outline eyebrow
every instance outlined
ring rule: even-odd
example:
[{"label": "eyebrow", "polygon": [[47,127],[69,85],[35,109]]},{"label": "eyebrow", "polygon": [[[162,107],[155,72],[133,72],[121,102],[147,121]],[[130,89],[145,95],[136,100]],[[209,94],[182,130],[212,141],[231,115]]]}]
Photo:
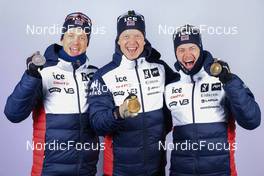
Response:
[{"label": "eyebrow", "polygon": [[69,34],[76,35],[74,34],[81,36],[85,36],[87,34],[83,33],[77,33],[79,32],[76,33],[72,31],[69,31],[68,34],[71,35]]},{"label": "eyebrow", "polygon": [[177,48],[177,50],[184,50],[186,48]]}]

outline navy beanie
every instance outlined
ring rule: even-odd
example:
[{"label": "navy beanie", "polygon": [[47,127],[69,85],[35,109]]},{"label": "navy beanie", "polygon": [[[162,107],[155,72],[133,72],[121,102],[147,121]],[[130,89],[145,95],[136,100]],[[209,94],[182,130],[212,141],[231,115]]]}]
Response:
[{"label": "navy beanie", "polygon": [[85,32],[87,36],[88,42],[89,40],[92,28],[92,23],[90,18],[86,15],[80,12],[75,12],[66,16],[65,21],[63,25],[62,30],[61,40],[62,40],[64,35],[68,30],[68,29],[73,28],[80,28],[85,31]]},{"label": "navy beanie", "polygon": [[202,44],[202,42],[200,32],[198,28],[188,24],[185,25],[181,27],[177,30],[175,32],[173,35],[174,48],[176,52],[177,47],[182,44],[193,43],[197,45],[200,49],[201,50],[203,49]]},{"label": "navy beanie", "polygon": [[117,18],[117,38],[118,38],[120,34],[124,31],[128,29],[136,29],[142,32],[142,33],[145,37],[145,23],[144,16],[140,14],[135,12],[134,10],[131,10],[122,15]]}]

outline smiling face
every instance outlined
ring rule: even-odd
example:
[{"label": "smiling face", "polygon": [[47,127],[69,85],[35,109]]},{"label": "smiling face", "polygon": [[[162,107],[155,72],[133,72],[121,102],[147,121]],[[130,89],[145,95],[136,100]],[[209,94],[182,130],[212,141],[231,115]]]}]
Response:
[{"label": "smiling face", "polygon": [[199,47],[196,44],[190,43],[186,44],[183,44],[178,46],[176,50],[176,55],[179,62],[189,71],[193,68],[196,62],[200,55],[200,51]]},{"label": "smiling face", "polygon": [[73,56],[77,56],[85,52],[88,46],[88,41],[86,33],[80,28],[71,28],[65,33],[61,42],[62,42],[63,48],[67,54],[73,57]]},{"label": "smiling face", "polygon": [[139,30],[135,29],[130,29],[123,31],[120,35],[118,41],[118,43],[122,52],[127,58],[127,59],[132,60],[137,59],[142,52],[143,52],[145,43],[144,36]]}]

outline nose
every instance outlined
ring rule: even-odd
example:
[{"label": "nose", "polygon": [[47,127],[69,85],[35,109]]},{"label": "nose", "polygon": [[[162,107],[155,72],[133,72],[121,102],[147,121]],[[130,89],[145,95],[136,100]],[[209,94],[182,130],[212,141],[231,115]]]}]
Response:
[{"label": "nose", "polygon": [[136,42],[136,38],[134,37],[129,37],[128,42],[130,44],[135,44]]},{"label": "nose", "polygon": [[184,53],[184,58],[187,58],[191,56],[192,54],[189,50],[185,50]]},{"label": "nose", "polygon": [[76,36],[73,38],[73,43],[76,44],[78,44],[80,41],[80,37]]}]

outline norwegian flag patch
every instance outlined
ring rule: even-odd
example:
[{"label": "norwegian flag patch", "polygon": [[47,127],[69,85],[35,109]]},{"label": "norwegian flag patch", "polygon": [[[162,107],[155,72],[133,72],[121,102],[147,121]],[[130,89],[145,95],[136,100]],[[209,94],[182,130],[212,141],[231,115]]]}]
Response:
[{"label": "norwegian flag patch", "polygon": [[129,20],[125,23],[128,23],[125,25],[130,26],[135,26],[135,21],[131,20]]},{"label": "norwegian flag patch", "polygon": [[189,35],[182,35],[181,37],[181,41],[189,40]]},{"label": "norwegian flag patch", "polygon": [[78,19],[76,19],[74,23],[77,25],[81,25],[82,26],[83,25],[83,21]]}]

